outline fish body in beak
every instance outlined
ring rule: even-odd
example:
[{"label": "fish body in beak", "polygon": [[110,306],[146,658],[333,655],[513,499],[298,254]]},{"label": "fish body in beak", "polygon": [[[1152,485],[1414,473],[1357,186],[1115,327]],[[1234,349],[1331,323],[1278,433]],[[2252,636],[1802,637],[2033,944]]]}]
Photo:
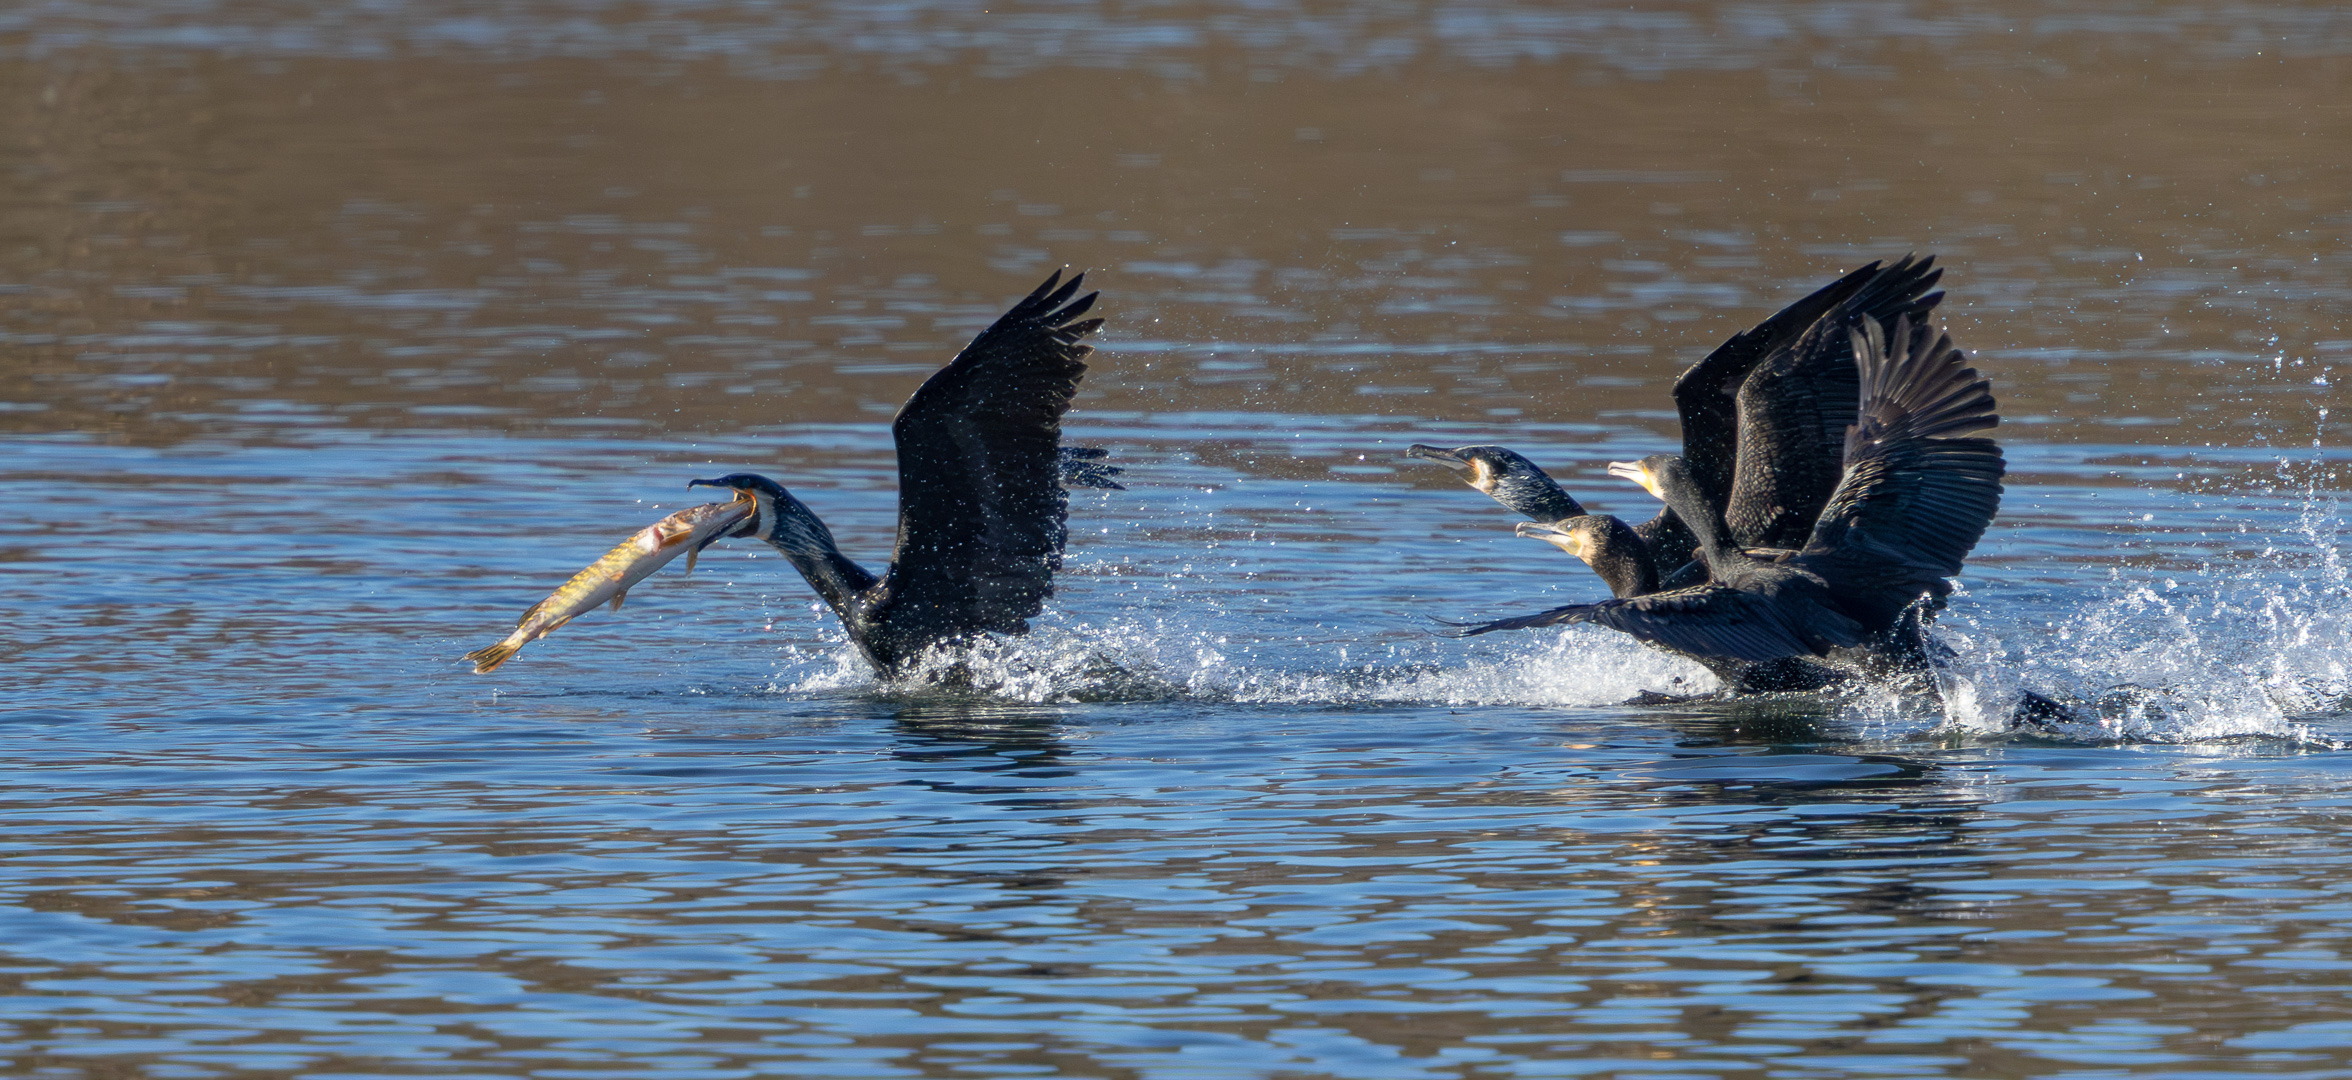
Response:
[{"label": "fish body in beak", "polygon": [[488,673],[504,663],[524,645],[560,628],[577,616],[608,602],[616,612],[633,586],[683,553],[687,558],[690,573],[697,553],[719,538],[739,532],[747,521],[755,520],[760,504],[747,493],[739,491],[736,500],[681,510],[643,528],[576,575],[524,614],[513,633],[500,643],[467,653],[465,658],[475,662],[475,673]]}]

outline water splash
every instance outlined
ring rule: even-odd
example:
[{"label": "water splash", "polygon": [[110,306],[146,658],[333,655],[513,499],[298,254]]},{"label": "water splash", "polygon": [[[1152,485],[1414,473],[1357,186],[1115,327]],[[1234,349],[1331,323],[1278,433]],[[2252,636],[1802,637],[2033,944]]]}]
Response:
[{"label": "water splash", "polygon": [[[1905,694],[1869,686],[1821,701],[1824,731],[1876,740],[2032,737],[2077,742],[2202,742],[2249,738],[2326,745],[2352,707],[2352,559],[2347,558],[2342,508],[2325,467],[2290,461],[2229,486],[2245,510],[2241,535],[2268,539],[2242,555],[2197,554],[2187,531],[2156,528],[2108,534],[2134,561],[2090,586],[1998,576],[1956,595],[1934,632],[1954,653],[1938,677],[1940,695]],[[1046,614],[1027,637],[991,640],[965,655],[935,658],[902,684],[881,683],[830,620],[820,642],[785,651],[769,690],[794,696],[922,694],[924,681],[946,679],[1008,703],[1154,702],[1274,706],[1608,707],[1653,691],[1677,696],[1706,694],[1720,687],[1703,669],[1601,628],[1577,627],[1458,641],[1429,634],[1368,596],[1337,626],[1328,608],[1260,608],[1257,594],[1235,581],[1193,573],[1198,551],[1174,545],[1123,556],[1119,581],[1182,581],[1184,589],[1128,588]],[[2189,521],[2220,491],[2143,490],[2144,520]],[[2051,714],[2020,726],[2020,706],[2032,693],[2053,702]]]},{"label": "water splash", "polygon": [[[1984,734],[2010,729],[2020,695],[2030,690],[2060,701],[2071,714],[2045,728],[2059,737],[2097,741],[2191,742],[2262,736],[2334,746],[2313,724],[2352,711],[2352,572],[2348,572],[2341,501],[2310,480],[2304,486],[2294,524],[2253,561],[2229,566],[2208,564],[2191,574],[2113,572],[2109,584],[2065,606],[1955,601],[1955,611],[1939,625],[1939,636],[1959,654],[1945,673],[1946,719],[1959,730]],[[2063,611],[2039,623],[2004,616],[2007,610]]]},{"label": "water splash", "polygon": [[[1009,700],[1032,702],[1179,702],[1260,705],[1598,706],[1619,704],[1646,691],[1681,695],[1710,693],[1720,686],[1700,665],[1647,648],[1622,635],[1583,626],[1465,651],[1462,644],[1435,637],[1337,646],[1243,639],[1211,618],[1195,624],[1165,619],[1121,618],[1046,624],[1024,638],[989,639],[968,652],[928,657],[900,686],[949,681]],[[795,696],[890,691],[893,685],[877,679],[843,636],[826,648],[789,651],[769,690]]]}]

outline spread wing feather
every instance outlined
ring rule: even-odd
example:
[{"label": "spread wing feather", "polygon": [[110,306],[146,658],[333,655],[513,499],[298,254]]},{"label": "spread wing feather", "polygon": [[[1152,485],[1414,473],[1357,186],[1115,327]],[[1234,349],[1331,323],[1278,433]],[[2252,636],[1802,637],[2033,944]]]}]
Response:
[{"label": "spread wing feather", "polygon": [[1726,530],[1735,542],[1751,546],[1800,547],[1843,475],[1843,444],[1848,427],[1856,421],[1860,381],[1849,329],[1867,319],[1889,334],[1901,318],[1922,323],[1944,294],[1930,291],[1942,275],[1932,260],[1907,256],[1875,274],[1785,348],[1764,359],[1741,381],[1736,395],[1738,423],[1736,459],[1724,512]]},{"label": "spread wing feather", "polygon": [[1063,487],[1070,489],[1084,488],[1106,490],[1127,490],[1117,479],[1125,470],[1107,462],[1109,451],[1102,448],[1061,446],[1059,450],[1058,466]]},{"label": "spread wing feather", "polygon": [[1066,537],[1060,423],[1079,384],[1090,349],[1079,339],[1099,326],[1101,319],[1079,320],[1097,298],[1092,292],[1073,301],[1084,275],[1062,282],[1058,272],[984,331],[913,394],[892,423],[900,470],[900,518],[896,550],[875,618],[949,637],[985,631],[1020,633],[1050,595]]},{"label": "spread wing feather", "polygon": [[1988,381],[1966,365],[1966,356],[1930,325],[1902,319],[1888,335],[1872,322],[1855,329],[1853,343],[1862,386],[1859,418],[1845,436],[1845,476],[1822,512],[1799,561],[1863,607],[1901,609],[1925,591],[1940,596],[1947,588],[1941,579],[1956,574],[1997,513],[2006,464],[1995,442],[1972,434],[1998,425]]},{"label": "spread wing feather", "polygon": [[1738,443],[1737,391],[1759,363],[1797,340],[1809,328],[1871,282],[1881,266],[1873,262],[1791,304],[1750,330],[1735,335],[1675,379],[1673,392],[1683,437],[1683,457],[1701,493],[1716,507],[1724,506],[1731,490]]},{"label": "spread wing feather", "polygon": [[1593,623],[1622,631],[1639,639],[1697,656],[1762,662],[1794,655],[1811,655],[1818,652],[1805,635],[1787,623],[1781,608],[1765,597],[1714,583],[1680,590],[1557,608],[1538,613],[1465,627],[1463,636],[1568,623]]}]

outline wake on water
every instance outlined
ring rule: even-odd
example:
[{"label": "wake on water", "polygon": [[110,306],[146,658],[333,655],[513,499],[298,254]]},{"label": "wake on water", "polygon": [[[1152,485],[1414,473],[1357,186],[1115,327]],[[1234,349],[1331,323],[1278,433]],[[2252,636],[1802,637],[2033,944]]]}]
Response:
[{"label": "wake on water", "polygon": [[[1956,593],[1934,632],[1953,653],[1939,671],[1940,699],[1868,689],[1823,698],[1824,723],[1872,737],[2005,737],[2014,733],[2073,742],[2195,742],[2254,738],[2328,747],[2347,745],[2344,720],[2352,715],[2352,568],[2346,564],[2340,503],[2307,488],[2296,528],[2253,563],[2164,576],[2115,570],[2105,584],[2059,601],[2000,586]],[[1248,706],[1600,707],[1621,705],[1647,692],[1691,697],[1721,690],[1705,669],[1603,629],[1581,626],[1467,642],[1426,635],[1344,644],[1281,638],[1230,613],[1211,611],[1087,620],[1049,613],[1026,638],[992,639],[965,653],[935,659],[898,687],[881,683],[836,628],[824,648],[788,650],[769,690],[793,696],[916,692],[954,668],[971,692],[1014,702],[1180,702]],[[2063,715],[2020,727],[2018,705],[2029,690],[2064,707]]]},{"label": "wake on water", "polygon": [[2341,502],[2307,487],[2295,526],[2251,563],[2143,578],[2117,571],[2092,597],[2039,624],[2000,620],[1998,605],[1956,604],[1938,634],[1960,654],[1944,673],[1951,720],[1972,731],[1998,730],[2007,720],[1999,705],[2030,689],[2066,703],[2077,715],[2051,730],[2078,738],[2178,742],[2259,736],[2332,746],[2343,745],[2345,734],[2325,731],[2352,714],[2352,570],[2344,556]]}]

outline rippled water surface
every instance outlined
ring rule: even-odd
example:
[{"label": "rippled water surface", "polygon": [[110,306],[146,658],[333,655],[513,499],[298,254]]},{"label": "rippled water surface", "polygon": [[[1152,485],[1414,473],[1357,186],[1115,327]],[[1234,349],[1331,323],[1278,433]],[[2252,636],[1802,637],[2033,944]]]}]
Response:
[{"label": "rippled water surface", "polygon": [[[1879,1077],[2352,1076],[2352,576],[2344,537],[2352,346],[2352,18],[2327,5],[1691,4],[1622,10],[1531,4],[406,4],[57,0],[0,10],[0,502],[0,815],[0,1060],[21,1077]],[[1605,594],[1596,579],[1449,476],[1399,459],[1407,443],[1505,442],[1607,511],[1649,513],[1602,465],[1672,447],[1671,377],[1713,344],[1853,264],[1914,249],[1944,260],[1947,325],[1996,383],[2011,474],[2004,506],[1937,632],[1953,652],[1938,701],[1884,694],[1626,704],[1644,691],[1706,695],[1705,672],[1591,627],[1453,641],[1430,618],[1512,614]],[[1034,634],[984,649],[973,691],[877,684],[782,560],[737,543],[664,573],[481,678],[455,659],[633,529],[695,500],[684,480],[743,467],[784,479],[865,562],[884,562],[896,513],[888,416],[972,332],[1058,266],[1090,268],[1107,322],[1069,436],[1113,451],[1129,490],[1074,495],[1066,572]],[[2024,690],[2072,702],[2073,720],[2016,727]]]}]

